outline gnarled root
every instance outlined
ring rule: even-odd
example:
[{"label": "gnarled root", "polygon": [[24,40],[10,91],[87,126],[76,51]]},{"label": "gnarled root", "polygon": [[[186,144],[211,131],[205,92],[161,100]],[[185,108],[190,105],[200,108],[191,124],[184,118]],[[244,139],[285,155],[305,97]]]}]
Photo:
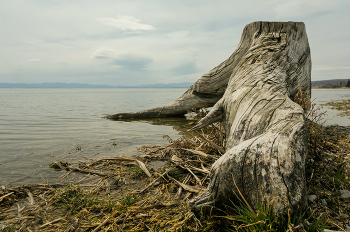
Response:
[{"label": "gnarled root", "polygon": [[239,203],[239,199],[245,202],[252,208],[256,208],[258,201],[273,201],[275,213],[293,212],[304,207],[306,191],[305,180],[305,162],[307,155],[307,135],[303,110],[300,106],[292,101],[299,88],[306,93],[310,92],[310,77],[311,63],[310,52],[304,24],[291,22],[255,22],[246,26],[245,31],[250,31],[245,38],[249,47],[239,63],[233,71],[226,90],[221,100],[217,102],[213,110],[191,130],[199,129],[217,120],[221,121],[225,129],[227,137],[226,148],[226,153],[214,163],[210,175],[211,182],[205,193],[192,200],[190,204],[195,212],[208,208],[212,210],[218,209],[225,210],[225,206]]},{"label": "gnarled root", "polygon": [[234,70],[251,45],[253,33],[247,26],[243,32],[240,42],[237,48],[230,57],[204,75],[199,79],[183,94],[170,106],[159,107],[147,110],[137,112],[119,113],[108,115],[105,118],[116,120],[120,120],[134,118],[165,117],[174,116],[183,116],[189,110],[205,105],[209,107],[213,106],[224,94],[228,84],[230,77],[234,71]]},{"label": "gnarled root", "polygon": [[241,202],[256,210],[258,200],[268,202],[273,201],[275,214],[285,213],[289,209],[291,213],[301,209],[305,206],[306,187],[305,186],[305,172],[304,167],[307,152],[304,135],[306,134],[305,127],[299,124],[294,127],[290,134],[269,132],[251,139],[247,140],[232,148],[213,164],[210,175],[211,182],[206,192],[198,196],[191,201],[190,205],[195,213],[205,212],[205,214],[214,212],[219,213],[223,210],[227,210],[227,206],[232,207],[232,204],[240,205]]}]

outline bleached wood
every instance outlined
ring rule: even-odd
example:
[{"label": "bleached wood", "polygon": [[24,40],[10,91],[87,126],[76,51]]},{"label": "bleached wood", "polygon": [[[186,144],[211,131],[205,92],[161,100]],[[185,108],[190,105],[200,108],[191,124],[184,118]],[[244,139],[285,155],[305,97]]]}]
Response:
[{"label": "bleached wood", "polygon": [[307,144],[305,120],[302,108],[292,101],[300,85],[306,92],[310,91],[310,77],[311,63],[310,52],[304,24],[292,22],[257,22],[247,25],[244,30],[245,39],[250,42],[247,51],[233,71],[226,90],[223,96],[214,106],[212,111],[192,129],[199,129],[216,121],[222,121],[227,135],[226,153],[213,164],[210,175],[210,184],[206,192],[191,201],[190,205],[196,211],[205,208],[221,208],[234,202],[238,203],[238,188],[251,207],[255,208],[259,198],[265,202],[273,199],[274,207],[276,214],[302,209],[306,201],[305,170],[305,162],[307,154]]},{"label": "bleached wood", "polygon": [[307,155],[307,145],[305,120],[302,108],[292,101],[300,86],[306,95],[311,93],[311,60],[310,51],[304,23],[298,22],[254,22],[246,26],[243,31],[240,42],[235,52],[225,61],[204,75],[170,106],[161,107],[139,112],[114,114],[106,117],[112,119],[140,118],[151,117],[174,116],[182,115],[192,108],[206,104],[213,107],[209,114],[198,123],[192,130],[196,130],[215,122],[219,121],[223,123],[227,136],[226,153],[214,163],[210,173],[210,184],[206,191],[191,201],[190,206],[196,211],[208,208],[213,209],[217,208],[223,209],[232,202],[238,202],[238,188],[250,206],[255,208],[259,197],[264,201],[273,200],[275,213],[293,212],[304,207],[306,200],[305,171],[305,162]]}]

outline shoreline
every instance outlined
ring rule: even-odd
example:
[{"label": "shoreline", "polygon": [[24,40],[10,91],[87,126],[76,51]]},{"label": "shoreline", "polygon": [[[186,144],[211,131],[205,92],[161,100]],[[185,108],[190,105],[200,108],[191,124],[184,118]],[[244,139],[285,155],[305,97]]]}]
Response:
[{"label": "shoreline", "polygon": [[[112,157],[82,162],[72,167],[69,162],[57,161],[52,164],[52,168],[65,170],[63,177],[74,172],[85,172],[84,177],[76,183],[61,185],[47,185],[4,187],[0,190],[1,228],[26,229],[39,231],[47,231],[48,229],[63,230],[70,228],[80,231],[141,231],[149,230],[160,231],[174,231],[178,230],[189,231],[219,231],[228,228],[237,228],[239,224],[229,218],[235,215],[229,211],[226,217],[219,218],[208,215],[197,217],[190,210],[187,204],[188,200],[194,197],[209,184],[208,172],[212,163],[222,154],[219,150],[224,144],[224,132],[216,127],[206,128],[204,139],[196,134],[187,134],[176,140],[169,139],[169,145],[146,146],[141,149],[145,154],[136,160],[129,157]],[[336,229],[340,226],[349,225],[350,205],[346,202],[350,199],[341,198],[341,190],[350,190],[349,168],[350,138],[350,128],[338,126],[324,126],[308,122],[310,128],[314,129],[309,140],[309,156],[306,163],[306,179],[308,188],[308,207],[298,224],[288,224],[292,227],[298,226]],[[160,161],[167,162],[167,167],[158,169],[144,168],[146,161]]]}]

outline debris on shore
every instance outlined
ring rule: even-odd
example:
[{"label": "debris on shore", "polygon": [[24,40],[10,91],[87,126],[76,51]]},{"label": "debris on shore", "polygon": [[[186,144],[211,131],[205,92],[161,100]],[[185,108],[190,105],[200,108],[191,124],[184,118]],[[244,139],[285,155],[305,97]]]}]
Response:
[{"label": "debris on shore", "polygon": [[343,111],[337,115],[341,117],[346,116],[350,116],[350,99],[346,99],[346,100],[330,102],[321,105],[328,106],[332,109],[338,110],[339,111]]},{"label": "debris on shore", "polygon": [[[204,215],[196,216],[188,206],[188,202],[204,190],[209,185],[209,174],[211,166],[225,151],[225,131],[219,123],[211,125],[200,132],[187,133],[181,138],[174,140],[167,136],[169,145],[146,146],[139,149],[143,154],[136,158],[124,157],[111,157],[75,163],[56,161],[49,165],[59,171],[66,171],[60,178],[65,178],[72,173],[82,173],[80,181],[64,185],[38,185],[11,187],[3,186],[0,190],[0,231],[156,231],[263,231],[267,227],[275,231],[321,231],[325,228],[343,231],[350,223],[350,199],[347,194],[350,189],[349,166],[350,160],[350,129],[338,126],[325,127],[315,122],[317,113],[313,112],[309,124],[309,156],[306,163],[308,206],[300,215],[288,215],[284,218],[274,218],[272,205],[263,207],[257,212],[244,211],[245,205],[236,206],[224,216]],[[151,168],[153,162],[164,162],[165,166],[157,169]],[[206,111],[197,112],[197,117],[201,117]]]}]

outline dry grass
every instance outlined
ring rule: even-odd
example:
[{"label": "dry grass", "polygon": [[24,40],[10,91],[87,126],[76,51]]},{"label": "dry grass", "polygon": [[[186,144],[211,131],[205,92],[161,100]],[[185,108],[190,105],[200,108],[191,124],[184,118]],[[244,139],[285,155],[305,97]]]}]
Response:
[{"label": "dry grass", "polygon": [[[49,185],[25,186],[4,188],[0,193],[3,197],[0,207],[1,217],[0,228],[7,230],[26,231],[178,231],[217,231],[215,226],[219,221],[203,220],[197,219],[187,206],[187,202],[205,189],[209,183],[208,175],[211,165],[221,154],[214,146],[221,148],[225,137],[219,125],[213,125],[196,136],[190,135],[174,140],[168,137],[169,145],[142,147],[140,150],[146,153],[138,159],[118,157],[90,160],[76,164],[65,162],[57,161],[50,165],[53,168],[67,171],[65,177],[72,172],[79,172],[85,175],[79,183],[59,186]],[[158,170],[150,169],[144,170],[142,163],[161,159],[169,164]],[[146,175],[149,171],[150,177]],[[12,194],[6,196],[7,192]]]},{"label": "dry grass", "polygon": [[317,195],[317,200],[309,206],[307,214],[311,220],[320,220],[325,225],[338,230],[346,224],[350,225],[349,216],[343,215],[350,215],[350,203],[339,198],[339,190],[345,189],[350,190],[350,164],[349,160],[350,148],[350,139],[349,134],[350,130],[346,128],[338,126],[323,126],[325,112],[320,112],[323,106],[317,106],[310,101],[310,96],[304,96],[300,88],[294,101],[301,105],[304,110],[307,121],[308,132],[308,146],[309,154],[306,165],[307,182],[308,190],[308,195]]},{"label": "dry grass", "polygon": [[[11,187],[0,189],[0,228],[4,231],[226,231],[230,228],[234,231],[251,231],[261,224],[261,216],[256,219],[260,221],[232,223],[231,219],[236,217],[243,216],[244,208],[235,211],[236,215],[218,218],[204,217],[198,218],[190,211],[187,202],[202,192],[209,184],[208,174],[212,164],[224,153],[226,135],[220,124],[214,124],[196,133],[188,134],[174,141],[168,136],[169,145],[146,146],[139,149],[145,153],[136,160],[132,158],[113,157],[96,160],[90,160],[76,164],[58,161],[53,164],[53,168],[66,170],[64,177],[73,172],[84,173],[81,180],[76,183],[68,185],[44,185]],[[350,214],[348,203],[344,202],[336,195],[339,189],[350,189],[347,156],[350,150],[348,134],[341,133],[335,128],[324,127],[316,121],[322,118],[311,104],[307,103],[308,98],[298,95],[299,99],[303,99],[300,104],[304,104],[304,109],[308,111],[309,144],[310,154],[306,167],[307,175],[308,194],[316,194],[319,200],[310,206],[296,222],[288,222],[289,231],[315,231],[323,225],[336,229],[349,221],[343,217]],[[167,162],[166,166],[158,170],[150,169],[145,170],[144,163],[155,161],[160,160]],[[281,228],[282,219],[274,219],[268,207],[266,214],[263,210],[255,215],[268,215],[272,222],[271,226]],[[193,123],[206,114],[207,110],[203,109],[194,113]],[[327,205],[322,205],[320,199],[325,199]]]}]

